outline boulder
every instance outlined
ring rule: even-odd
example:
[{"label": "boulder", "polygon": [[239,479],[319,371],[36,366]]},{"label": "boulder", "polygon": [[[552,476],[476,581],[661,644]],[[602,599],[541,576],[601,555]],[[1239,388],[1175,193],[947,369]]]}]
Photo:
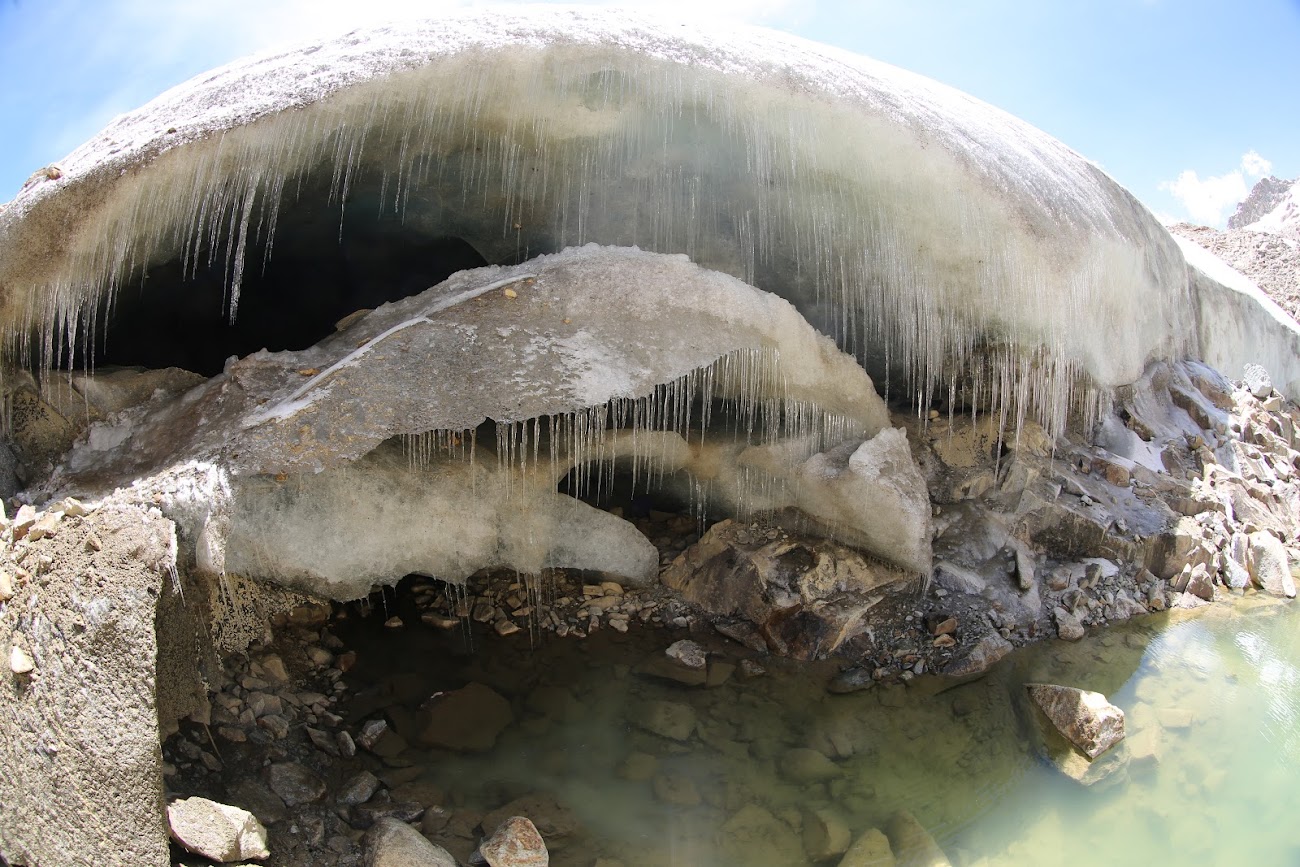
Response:
[{"label": "boulder", "polygon": [[1124,712],[1109,702],[1103,694],[1053,684],[1031,683],[1025,686],[1033,701],[1057,730],[1088,757],[1094,759],[1124,738]]},{"label": "boulder", "polygon": [[951,863],[937,843],[911,813],[901,809],[890,817],[885,830],[898,867],[951,867]]},{"label": "boulder", "polygon": [[654,734],[677,741],[685,741],[690,738],[696,727],[696,713],[690,706],[679,703],[655,700],[643,703],[637,709],[632,721],[640,727]]},{"label": "boulder", "polygon": [[440,747],[462,752],[485,752],[492,749],[500,732],[513,722],[514,716],[510,702],[489,687],[479,683],[471,683],[461,689],[437,694],[421,707],[422,721],[420,741],[425,747]]},{"label": "boulder", "polygon": [[212,860],[223,863],[252,859],[259,860],[269,857],[266,829],[252,814],[245,810],[199,797],[175,800],[166,808],[170,836],[186,850]]},{"label": "boulder", "polygon": [[778,529],[726,520],[712,526],[700,541],[686,550],[664,571],[662,582],[716,617],[742,617],[757,626],[763,648],[783,656],[801,659],[823,658],[869,628],[868,614],[886,590],[905,586],[913,580],[913,575],[871,560],[854,550],[825,540],[790,534]]},{"label": "boulder", "polygon": [[1052,613],[1056,623],[1058,635],[1061,639],[1069,641],[1077,641],[1083,638],[1086,633],[1081,620],[1070,611],[1062,607],[1056,607]]},{"label": "boulder", "polygon": [[896,860],[890,846],[889,840],[883,832],[878,829],[872,828],[860,835],[852,844],[838,863],[838,867],[895,867]]},{"label": "boulder", "polygon": [[1282,542],[1270,533],[1261,531],[1250,535],[1250,564],[1251,577],[1255,584],[1271,595],[1279,597],[1292,598],[1296,596],[1296,588],[1286,549]]},{"label": "boulder", "polygon": [[734,813],[719,829],[717,843],[723,863],[739,865],[760,864],[776,867],[806,867],[808,862],[800,839],[791,828],[766,809],[755,804],[749,804]]},{"label": "boulder", "polygon": [[1247,390],[1256,398],[1262,400],[1270,396],[1273,391],[1273,384],[1267,369],[1255,363],[1246,363],[1243,369],[1243,382]]},{"label": "boulder", "polygon": [[851,833],[843,815],[831,808],[814,808],[803,811],[802,836],[804,849],[811,861],[820,862],[844,854],[848,849],[852,840]]},{"label": "boulder", "polygon": [[458,867],[456,859],[446,850],[430,841],[416,829],[397,819],[386,817],[377,820],[367,832],[364,839],[364,867]]},{"label": "boulder", "polygon": [[983,674],[994,664],[1011,652],[1013,645],[998,634],[990,632],[981,638],[962,656],[950,663],[943,671],[946,676],[957,678],[972,678]]},{"label": "boulder", "polygon": [[480,845],[479,851],[490,867],[549,867],[549,854],[542,836],[532,822],[525,817],[515,816],[500,824],[492,835]]}]

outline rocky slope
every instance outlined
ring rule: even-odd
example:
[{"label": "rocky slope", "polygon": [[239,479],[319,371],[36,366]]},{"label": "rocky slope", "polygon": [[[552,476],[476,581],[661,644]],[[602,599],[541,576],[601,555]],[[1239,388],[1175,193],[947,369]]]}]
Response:
[{"label": "rocky slope", "polygon": [[1179,223],[1168,227],[1172,233],[1200,245],[1249,278],[1293,317],[1300,318],[1300,179],[1287,181],[1270,176],[1260,180],[1228,220],[1226,231],[1188,223]]},{"label": "rocky slope", "polygon": [[1280,235],[1258,231],[1251,228],[1239,228],[1222,231],[1210,227],[1182,223],[1169,227],[1170,231],[1203,247],[1251,279],[1271,298],[1294,317],[1300,318],[1300,242]]},{"label": "rocky slope", "polygon": [[1280,234],[1300,239],[1300,179],[1284,180],[1270,176],[1260,180],[1238,207],[1234,215],[1227,220],[1228,229],[1249,229]]}]

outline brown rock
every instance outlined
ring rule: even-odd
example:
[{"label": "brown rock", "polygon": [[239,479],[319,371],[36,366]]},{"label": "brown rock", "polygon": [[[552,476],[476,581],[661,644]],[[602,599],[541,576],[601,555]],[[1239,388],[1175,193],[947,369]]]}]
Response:
[{"label": "brown rock", "polygon": [[549,867],[549,854],[542,836],[530,820],[516,815],[503,822],[491,836],[480,845],[479,852],[491,867]]},{"label": "brown rock", "polygon": [[423,727],[419,738],[423,745],[467,752],[485,752],[492,749],[500,732],[513,722],[513,712],[508,701],[489,687],[479,683],[471,683],[463,688],[435,696],[422,709]]}]

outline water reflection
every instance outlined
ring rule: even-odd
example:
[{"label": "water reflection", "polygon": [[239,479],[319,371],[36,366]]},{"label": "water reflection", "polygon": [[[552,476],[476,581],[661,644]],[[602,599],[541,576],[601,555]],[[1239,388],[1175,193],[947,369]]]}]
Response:
[{"label": "water reflection", "polygon": [[[584,642],[552,640],[530,651],[526,642],[478,641],[474,656],[458,655],[448,634],[409,629],[399,654],[387,643],[392,633],[362,627],[348,638],[386,666],[353,671],[361,679],[417,678],[404,704],[362,706],[357,717],[411,713],[428,691],[476,680],[510,698],[517,716],[490,754],[470,755],[411,749],[401,758],[447,793],[448,808],[473,818],[531,792],[568,809],[572,827],[553,842],[553,864],[592,865],[599,856],[633,865],[776,865],[813,863],[807,852],[829,821],[857,837],[905,810],[930,832],[955,864],[1280,864],[1300,861],[1300,825],[1291,816],[1300,765],[1296,615],[1282,606],[1245,602],[1196,616],[1152,618],[1075,644],[1047,643],[1015,655],[985,678],[958,687],[935,679],[837,697],[824,692],[833,667],[764,660],[768,674],[746,682],[736,674],[718,687],[689,687],[636,674],[637,665],[678,637],[666,632],[598,633]],[[1022,684],[1033,679],[1102,691],[1127,712],[1126,766],[1109,787],[1080,785],[1039,756]],[[688,709],[693,721],[684,739],[655,733],[645,716],[656,701]],[[747,653],[736,644],[694,636],[733,662]],[[403,674],[390,670],[393,659],[408,663]]]}]

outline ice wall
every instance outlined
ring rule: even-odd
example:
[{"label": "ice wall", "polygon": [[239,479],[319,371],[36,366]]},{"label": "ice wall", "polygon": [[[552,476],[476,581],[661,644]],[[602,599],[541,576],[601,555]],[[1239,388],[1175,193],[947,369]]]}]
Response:
[{"label": "ice wall", "polygon": [[[269,240],[285,207],[399,213],[410,230],[465,238],[492,262],[508,262],[589,240],[679,253],[786,297],[894,391],[919,399],[956,391],[959,379],[1018,415],[1025,412],[1058,429],[1069,406],[1139,375],[1148,358],[1196,351],[1186,275],[1177,247],[1149,213],[1096,167],[1028,125],[948,88],[884,65],[775,33],[749,29],[715,32],[618,11],[543,8],[469,12],[437,21],[352,34],[343,39],[235,64],[179,87],[113,124],[0,212],[0,320],[11,351],[36,338],[48,364],[94,329],[95,301],[132,283],[144,263],[173,259],[225,262],[234,316],[248,249]],[[322,176],[331,192],[325,201],[303,198]]]}]

